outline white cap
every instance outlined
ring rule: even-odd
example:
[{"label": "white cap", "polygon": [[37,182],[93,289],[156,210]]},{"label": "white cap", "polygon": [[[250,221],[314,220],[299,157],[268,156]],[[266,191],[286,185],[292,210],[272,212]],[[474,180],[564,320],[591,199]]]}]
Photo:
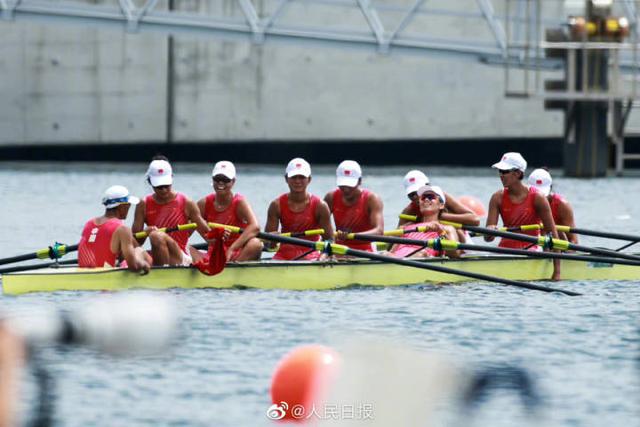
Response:
[{"label": "white cap", "polygon": [[429,178],[425,174],[418,170],[412,170],[407,173],[403,179],[403,184],[407,195],[417,191],[421,187],[429,184]]},{"label": "white cap", "polygon": [[529,175],[528,182],[529,184],[539,190],[544,196],[548,196],[551,190],[552,178],[548,171],[541,169],[536,169]]},{"label": "white cap", "polygon": [[503,155],[500,161],[492,165],[492,167],[501,170],[506,170],[517,169],[523,172],[527,169],[527,163],[520,153],[516,152],[508,152]]},{"label": "white cap", "polygon": [[444,193],[442,189],[438,186],[423,185],[417,190],[418,196],[422,196],[423,194],[428,192],[432,192],[438,195],[442,202],[442,203],[446,203],[446,198]]},{"label": "white cap", "polygon": [[301,158],[293,158],[288,164],[285,171],[287,177],[292,177],[297,175],[301,175],[307,177],[311,177],[311,168],[308,162]]},{"label": "white cap", "polygon": [[127,203],[135,205],[140,202],[139,198],[138,198],[129,194],[129,191],[125,186],[115,185],[108,188],[105,192],[102,199],[102,204],[108,209],[114,208],[121,204],[125,204]]},{"label": "white cap", "polygon": [[171,185],[173,181],[172,174],[172,168],[168,161],[162,160],[153,160],[150,164],[146,175],[149,179],[152,186],[154,187],[166,185]]},{"label": "white cap", "polygon": [[361,166],[355,161],[350,160],[346,160],[340,163],[336,171],[337,181],[337,186],[357,187],[359,180],[362,176]]},{"label": "white cap", "polygon": [[212,173],[212,177],[219,175],[222,175],[230,179],[234,179],[236,176],[236,171],[235,167],[233,163],[229,161],[218,161],[214,166]]}]

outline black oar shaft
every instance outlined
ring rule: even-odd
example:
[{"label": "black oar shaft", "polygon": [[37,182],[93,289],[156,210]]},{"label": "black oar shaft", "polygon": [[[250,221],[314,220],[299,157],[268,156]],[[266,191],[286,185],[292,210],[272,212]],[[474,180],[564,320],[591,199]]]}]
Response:
[{"label": "black oar shaft", "polygon": [[[597,262],[636,266],[640,266],[640,261],[635,261],[609,257],[601,257],[585,255],[561,253],[562,252],[541,252],[519,249],[503,248],[494,246],[458,243],[457,242],[456,249],[478,251],[495,253],[507,255],[515,255],[532,257],[546,259],[562,259],[578,261]],[[428,240],[410,239],[401,237],[373,235],[353,234],[354,240],[375,241],[397,244],[403,244],[421,247],[425,247],[429,246]]]},{"label": "black oar shaft", "polygon": [[[490,235],[537,244],[539,238],[518,233],[514,233],[474,226],[463,225],[462,229],[476,232],[481,234]],[[639,256],[616,252],[616,251],[599,248],[595,248],[572,244],[568,244],[569,249],[601,255],[609,257],[620,258],[636,261],[640,261],[640,257]]]},{"label": "black oar shaft", "polygon": [[609,238],[611,239],[629,241],[640,242],[640,236],[634,235],[623,234],[617,233],[605,232],[580,228],[570,228],[568,233],[572,233],[597,237]]},{"label": "black oar shaft", "polygon": [[26,271],[33,270],[42,269],[59,265],[64,265],[77,264],[78,260],[74,259],[75,260],[68,260],[57,262],[52,262],[40,264],[24,265],[2,269],[0,269],[0,274],[15,272]]},{"label": "black oar shaft", "polygon": [[[376,254],[371,252],[356,250],[350,248],[346,250],[346,254],[358,257],[371,259],[385,262],[429,270],[435,271],[448,274],[462,276],[484,281],[495,282],[517,287],[548,292],[559,292],[571,296],[578,296],[582,294],[573,292],[544,286],[534,285],[529,283],[495,277],[477,273],[462,271],[422,262]],[[283,243],[288,243],[312,248],[316,248],[316,242],[264,233],[259,233],[257,237],[269,239]]]},{"label": "black oar shaft", "polygon": [[[37,259],[43,259],[47,258],[54,259],[74,251],[78,249],[78,245],[61,245],[57,243],[49,248],[42,249],[38,251],[27,254],[11,257],[0,259],[0,265],[4,265],[28,260]],[[56,252],[60,249],[60,253]]]}]

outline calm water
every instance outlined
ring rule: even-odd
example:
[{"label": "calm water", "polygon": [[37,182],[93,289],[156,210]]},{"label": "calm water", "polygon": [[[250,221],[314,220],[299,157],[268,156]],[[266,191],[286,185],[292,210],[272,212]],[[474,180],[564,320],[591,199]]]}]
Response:
[{"label": "calm water", "polygon": [[[140,426],[251,426],[272,425],[264,415],[270,402],[268,393],[271,373],[280,357],[297,345],[316,342],[332,345],[365,337],[385,337],[423,352],[440,351],[469,368],[503,361],[526,368],[534,376],[545,402],[535,419],[524,419],[516,400],[500,396],[490,402],[471,425],[618,426],[640,424],[639,313],[640,288],[636,282],[603,282],[595,283],[563,283],[556,285],[585,293],[579,298],[480,284],[436,288],[421,286],[381,289],[366,288],[324,292],[171,290],[183,312],[183,338],[170,355],[155,358],[115,360],[83,350],[65,351],[48,349],[44,355],[57,379],[57,417],[61,426],[113,425]],[[106,186],[124,184],[137,196],[148,193],[143,177],[146,165],[40,164],[0,163],[0,194],[5,208],[0,212],[2,257],[28,252],[56,242],[75,243],[86,219],[101,212],[100,197]],[[640,178],[577,180],[559,177],[556,188],[574,204],[578,226],[640,234]],[[284,167],[240,166],[236,190],[247,196],[264,225],[268,202],[287,189],[282,176]],[[498,177],[489,170],[428,168],[426,173],[449,193],[473,195],[486,202],[499,185]],[[405,204],[401,179],[407,168],[369,168],[365,166],[365,185],[383,196],[387,228],[395,226],[397,214]],[[2,312],[27,312],[46,302],[63,308],[79,304],[96,294],[77,292],[0,298]],[[210,191],[209,165],[174,165],[176,189],[198,199]],[[334,187],[333,168],[315,168],[311,191],[321,195]],[[584,239],[583,243],[614,247],[616,242]],[[25,399],[32,399],[28,386]]]}]

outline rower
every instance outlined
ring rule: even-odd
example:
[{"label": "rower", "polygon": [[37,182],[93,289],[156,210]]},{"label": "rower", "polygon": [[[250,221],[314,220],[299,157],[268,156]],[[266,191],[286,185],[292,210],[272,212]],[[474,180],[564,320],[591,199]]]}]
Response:
[{"label": "rower", "polygon": [[[146,231],[150,239],[152,256],[154,265],[178,265],[189,266],[193,260],[199,260],[202,254],[187,244],[192,231],[177,231],[171,234],[159,232],[157,228],[172,227],[191,222],[196,223],[199,234],[206,239],[209,228],[200,214],[196,203],[183,194],[172,190],[173,178],[172,168],[165,156],[157,156],[150,164],[146,173],[147,181],[153,188],[153,193],[145,197],[137,206],[132,231],[136,233],[143,230],[146,223]],[[145,241],[145,237],[138,240],[141,245]]]},{"label": "rower", "polygon": [[[440,219],[467,225],[478,226],[480,223],[480,218],[475,214],[473,210],[461,202],[455,197],[450,194],[445,192],[445,207],[441,214]],[[425,185],[430,185],[430,180],[425,174],[417,170],[412,170],[404,176],[403,183],[407,197],[412,201],[403,209],[402,214],[416,216],[416,221],[421,222],[422,220],[420,216],[419,201],[417,194],[417,190]],[[465,243],[473,243],[470,236],[465,230],[457,230],[458,236],[458,240]],[[401,217],[398,223],[398,227],[412,222]]]},{"label": "rower", "polygon": [[219,161],[214,166],[212,173],[212,185],[214,192],[201,199],[197,203],[200,213],[207,222],[211,222],[239,227],[245,229],[241,234],[234,233],[224,240],[224,245],[227,256],[227,261],[239,261],[256,260],[260,258],[262,249],[262,242],[255,237],[260,230],[258,221],[248,201],[240,194],[232,191],[236,181],[236,169],[233,163],[229,161]]},{"label": "rower", "polygon": [[[553,238],[558,238],[549,203],[545,197],[533,187],[528,187],[522,182],[527,165],[526,161],[519,152],[508,152],[503,155],[500,161],[491,166],[499,171],[501,182],[504,188],[494,193],[490,199],[489,208],[486,224],[487,228],[497,229],[498,216],[501,217],[505,227],[514,227],[522,225],[537,224],[542,223],[546,234],[551,234]],[[540,250],[539,246],[530,247],[530,243],[502,238],[499,247],[521,249]],[[554,259],[554,267],[553,280],[560,280],[560,263]],[[527,230],[520,233],[536,236],[540,235],[540,230]],[[494,240],[494,236],[485,235],[484,240],[488,242]]]},{"label": "rower", "polygon": [[[406,230],[414,229],[418,227],[426,227],[427,231],[414,231],[406,233],[403,237],[410,239],[424,240],[440,238],[440,237],[457,242],[459,241],[455,228],[449,225],[444,225],[439,223],[446,205],[446,195],[439,186],[422,185],[416,192],[419,201],[421,222],[414,224],[407,224],[402,228]],[[398,258],[411,257],[429,257],[442,256],[443,252],[430,248],[419,249],[416,245],[402,244],[397,244],[392,247],[390,254]],[[443,253],[450,257],[455,258],[460,257],[460,251],[456,250],[453,250]]]},{"label": "rower", "polygon": [[108,267],[115,267],[119,260],[125,260],[130,271],[137,271],[148,272],[150,268],[151,258],[136,242],[130,229],[124,223],[131,205],[139,202],[138,198],[130,195],[128,189],[122,186],[116,185],[106,190],[102,199],[105,210],[103,215],[89,220],[84,227],[81,239],[78,245],[78,266],[85,268]]},{"label": "rower", "polygon": [[338,188],[327,193],[324,198],[333,216],[336,229],[336,243],[343,244],[353,249],[376,252],[372,242],[352,240],[345,239],[348,233],[367,234],[384,234],[383,203],[379,196],[370,190],[361,188],[362,180],[362,173],[360,165],[356,162],[351,160],[344,160],[338,167],[336,171],[337,183]]},{"label": "rower", "polygon": [[[284,177],[290,191],[281,195],[270,203],[268,210],[268,215],[265,227],[265,233],[277,232],[279,227],[281,232],[301,232],[312,229],[324,229],[323,239],[328,240],[333,239],[333,230],[330,220],[330,212],[327,204],[318,197],[309,193],[307,189],[311,181],[311,168],[308,162],[301,158],[294,158],[287,165]],[[305,247],[282,243],[274,256],[273,260],[296,260],[300,259],[309,260],[319,259],[320,255],[317,251],[310,251]],[[321,237],[317,236],[302,237],[307,240],[316,241]]]},{"label": "rower", "polygon": [[[542,168],[534,170],[529,176],[528,181],[529,185],[535,188],[546,197],[550,205],[551,211],[556,227],[561,224],[575,229],[574,213],[572,207],[566,199],[561,195],[554,192],[552,184],[552,178],[548,170]],[[574,233],[568,233],[558,230],[558,234],[561,239],[569,241],[574,244],[578,244],[578,236]]]}]

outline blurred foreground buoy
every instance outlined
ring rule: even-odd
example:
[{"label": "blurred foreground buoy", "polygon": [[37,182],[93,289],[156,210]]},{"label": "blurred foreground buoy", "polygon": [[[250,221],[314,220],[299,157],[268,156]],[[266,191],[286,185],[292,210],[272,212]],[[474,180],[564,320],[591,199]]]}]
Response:
[{"label": "blurred foreground buoy", "polygon": [[481,217],[485,217],[487,213],[483,203],[477,198],[472,196],[465,195],[458,198],[459,201],[468,208],[472,210],[475,214]]},{"label": "blurred foreground buoy", "polygon": [[266,414],[272,420],[306,421],[316,405],[320,406],[328,387],[335,381],[340,363],[340,357],[333,349],[320,345],[306,345],[293,350],[282,358],[276,367],[271,381],[271,397],[273,404]]}]

